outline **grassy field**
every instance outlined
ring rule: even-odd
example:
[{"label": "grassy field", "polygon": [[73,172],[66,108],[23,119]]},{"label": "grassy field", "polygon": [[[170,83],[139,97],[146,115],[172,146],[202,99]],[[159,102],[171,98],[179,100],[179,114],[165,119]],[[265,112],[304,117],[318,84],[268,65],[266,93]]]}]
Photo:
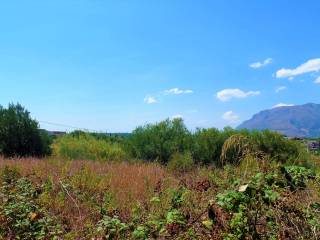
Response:
[{"label": "grassy field", "polygon": [[[29,113],[19,105],[11,107],[4,111],[0,137],[0,152],[4,157],[0,157],[0,239],[142,239],[221,239],[225,240],[288,239],[320,239],[320,168],[319,157],[309,152],[301,142],[284,138],[281,134],[267,130],[261,131],[235,130],[231,128],[220,130],[212,128],[189,131],[181,119],[167,120],[138,127],[127,137],[77,131],[55,138],[51,138],[37,128],[37,122],[29,118]],[[29,158],[25,156],[37,156],[37,158]]]},{"label": "grassy field", "polygon": [[287,166],[272,162],[247,158],[238,166],[228,165],[222,168],[199,167],[187,172],[172,172],[162,165],[155,163],[104,162],[94,161],[67,161],[54,158],[40,159],[33,158],[19,159],[8,159],[0,158],[1,184],[0,227],[0,235],[4,239],[320,239],[320,189],[318,172],[319,158],[313,157],[311,161],[314,165],[312,169],[295,166]]}]

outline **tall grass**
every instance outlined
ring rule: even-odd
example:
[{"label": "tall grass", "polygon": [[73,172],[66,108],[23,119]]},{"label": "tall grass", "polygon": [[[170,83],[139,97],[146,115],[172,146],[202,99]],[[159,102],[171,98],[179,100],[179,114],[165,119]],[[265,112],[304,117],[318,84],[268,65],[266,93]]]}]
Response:
[{"label": "tall grass", "polygon": [[124,160],[128,157],[126,154],[118,143],[113,143],[103,139],[98,139],[88,134],[82,134],[78,136],[66,135],[56,139],[52,145],[53,156],[65,159],[88,160],[111,161],[117,161]]}]

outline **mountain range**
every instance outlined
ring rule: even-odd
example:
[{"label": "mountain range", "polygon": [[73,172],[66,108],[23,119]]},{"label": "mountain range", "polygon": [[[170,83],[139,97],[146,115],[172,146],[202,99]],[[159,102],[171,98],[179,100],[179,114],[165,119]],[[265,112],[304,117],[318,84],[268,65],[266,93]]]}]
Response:
[{"label": "mountain range", "polygon": [[243,129],[245,128],[251,130],[255,129],[260,130],[267,129],[277,131],[287,136],[294,137],[320,137],[320,104],[310,103],[304,105],[286,106],[278,107],[262,111],[254,115],[251,119],[244,122],[238,126],[238,129]]}]

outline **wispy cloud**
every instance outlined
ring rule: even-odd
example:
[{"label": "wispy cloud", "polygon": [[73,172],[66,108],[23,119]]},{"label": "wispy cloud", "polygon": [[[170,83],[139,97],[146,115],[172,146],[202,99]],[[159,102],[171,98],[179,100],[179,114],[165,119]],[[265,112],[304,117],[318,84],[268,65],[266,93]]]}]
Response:
[{"label": "wispy cloud", "polygon": [[297,67],[292,69],[288,69],[284,68],[281,69],[276,72],[276,77],[279,78],[289,78],[291,81],[295,76],[311,72],[318,72],[320,69],[320,58],[315,58],[317,59],[311,59]]},{"label": "wispy cloud", "polygon": [[246,92],[239,89],[225,89],[218,92],[217,91],[216,97],[221,101],[225,102],[230,100],[233,98],[245,98],[251,96],[255,96],[260,94],[260,91],[248,91]]},{"label": "wispy cloud", "polygon": [[320,76],[316,78],[314,82],[316,84],[320,84]]},{"label": "wispy cloud", "polygon": [[185,90],[177,88],[174,88],[166,90],[164,92],[165,95],[172,95],[187,94],[192,94],[193,92],[193,90],[187,89]]},{"label": "wispy cloud", "polygon": [[158,102],[156,98],[151,96],[147,96],[144,98],[144,102],[147,104],[154,104]]},{"label": "wispy cloud", "polygon": [[281,103],[274,105],[272,108],[272,109],[282,107],[287,107],[294,106],[294,104],[292,104]]},{"label": "wispy cloud", "polygon": [[268,65],[272,63],[272,58],[269,58],[265,59],[265,60],[261,62],[259,61],[260,62],[251,63],[249,66],[252,68],[257,69]]},{"label": "wispy cloud", "polygon": [[235,123],[239,121],[240,119],[240,117],[232,111],[229,111],[225,112],[222,116],[222,118],[230,123]]},{"label": "wispy cloud", "polygon": [[276,88],[275,91],[277,93],[278,93],[287,89],[287,87],[285,86],[280,86]]}]

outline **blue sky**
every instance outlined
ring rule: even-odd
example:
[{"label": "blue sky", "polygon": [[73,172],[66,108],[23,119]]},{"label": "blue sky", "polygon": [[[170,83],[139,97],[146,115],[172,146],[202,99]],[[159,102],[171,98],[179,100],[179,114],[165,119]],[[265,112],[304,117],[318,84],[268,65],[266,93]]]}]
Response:
[{"label": "blue sky", "polygon": [[56,123],[99,131],[130,131],[139,125],[181,115],[190,129],[197,127],[223,127],[227,125],[236,126],[260,110],[267,109],[279,104],[301,104],[309,102],[319,103],[320,91],[320,32],[318,28],[320,21],[320,1],[301,1],[284,0],[256,1],[222,0],[208,1],[169,0],[155,1],[110,1],[94,0],[16,1],[3,1],[0,11],[0,104],[5,106],[10,102],[19,102],[27,108],[37,120],[41,121],[41,128],[64,130],[72,128],[51,125],[44,122]]}]

